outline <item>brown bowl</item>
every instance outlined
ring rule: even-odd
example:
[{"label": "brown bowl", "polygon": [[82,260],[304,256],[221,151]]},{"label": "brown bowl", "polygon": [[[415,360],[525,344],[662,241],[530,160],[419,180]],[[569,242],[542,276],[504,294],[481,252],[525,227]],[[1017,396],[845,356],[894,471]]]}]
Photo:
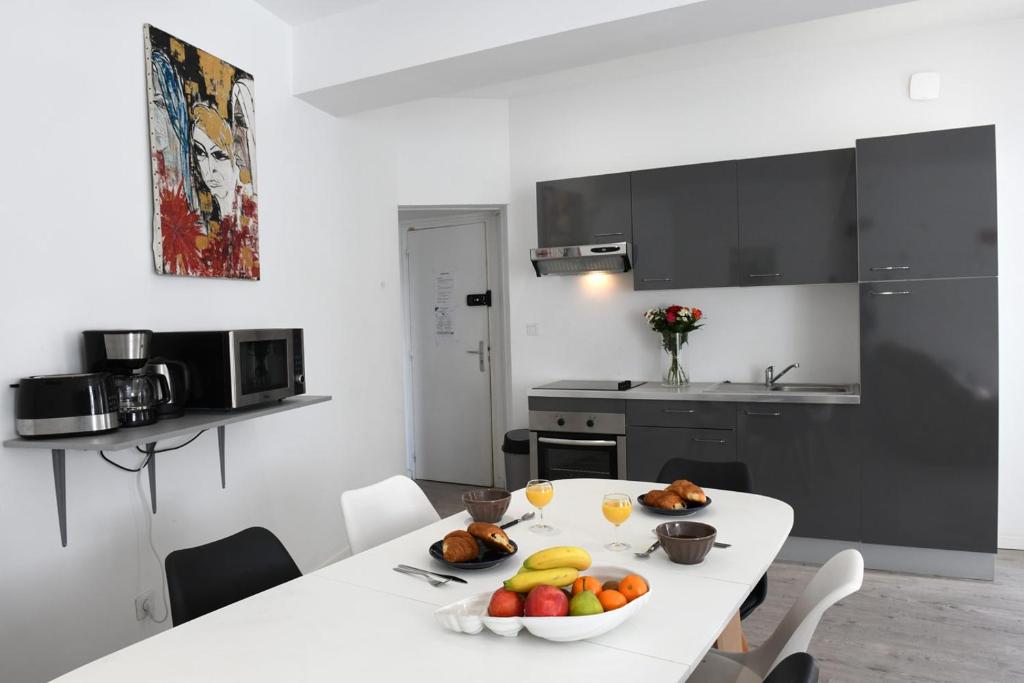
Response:
[{"label": "brown bowl", "polygon": [[655,530],[662,547],[673,563],[693,565],[701,563],[712,547],[717,535],[717,531],[714,527],[704,523],[689,521],[675,521],[658,525]]},{"label": "brown bowl", "polygon": [[463,503],[475,522],[496,523],[501,520],[509,505],[511,498],[510,492],[504,489],[492,488],[486,488],[469,491],[463,494]]}]

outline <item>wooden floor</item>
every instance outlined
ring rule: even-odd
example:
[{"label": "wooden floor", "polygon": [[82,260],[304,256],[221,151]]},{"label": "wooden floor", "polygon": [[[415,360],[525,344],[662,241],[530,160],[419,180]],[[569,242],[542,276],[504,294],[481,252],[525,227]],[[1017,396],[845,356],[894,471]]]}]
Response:
[{"label": "wooden floor", "polygon": [[[846,683],[859,682],[1024,683],[1024,551],[1001,551],[997,557],[995,582],[940,579],[867,570],[862,590],[827,611],[812,640],[810,651],[819,661],[822,682]],[[813,567],[777,562],[770,568],[768,599],[743,624],[752,646],[756,646],[770,634],[817,569]],[[461,511],[461,493],[473,487],[421,481],[420,485],[443,517]]]}]

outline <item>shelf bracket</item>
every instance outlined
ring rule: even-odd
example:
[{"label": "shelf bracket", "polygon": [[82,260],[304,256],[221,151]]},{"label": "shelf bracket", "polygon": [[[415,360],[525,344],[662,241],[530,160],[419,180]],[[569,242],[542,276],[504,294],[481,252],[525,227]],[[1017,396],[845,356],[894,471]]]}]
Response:
[{"label": "shelf bracket", "polygon": [[151,442],[146,444],[146,448],[148,456],[147,461],[147,467],[151,500],[152,512],[156,515],[157,509],[156,486],[156,442]]},{"label": "shelf bracket", "polygon": [[65,456],[65,449],[52,449],[52,460],[58,517],[62,548],[67,546],[66,491]]},{"label": "shelf bracket", "polygon": [[224,424],[217,427],[219,453],[220,471],[222,489],[226,489],[225,458],[225,446],[226,430]]}]

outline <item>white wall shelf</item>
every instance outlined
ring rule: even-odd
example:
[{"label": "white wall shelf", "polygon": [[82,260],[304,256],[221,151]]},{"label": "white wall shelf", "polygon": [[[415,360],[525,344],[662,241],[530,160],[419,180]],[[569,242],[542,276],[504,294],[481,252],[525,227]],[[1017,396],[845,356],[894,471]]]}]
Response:
[{"label": "white wall shelf", "polygon": [[168,419],[143,427],[121,429],[101,434],[52,438],[14,438],[2,442],[6,448],[46,449],[51,451],[61,540],[62,546],[67,547],[65,456],[67,450],[92,451],[114,451],[143,446],[148,454],[146,464],[149,481],[152,512],[157,513],[156,482],[156,470],[157,443],[165,439],[191,435],[217,427],[222,489],[226,487],[225,454],[225,429],[226,425],[330,401],[332,396],[304,395],[282,400],[272,404],[226,412],[190,412],[179,418]]}]

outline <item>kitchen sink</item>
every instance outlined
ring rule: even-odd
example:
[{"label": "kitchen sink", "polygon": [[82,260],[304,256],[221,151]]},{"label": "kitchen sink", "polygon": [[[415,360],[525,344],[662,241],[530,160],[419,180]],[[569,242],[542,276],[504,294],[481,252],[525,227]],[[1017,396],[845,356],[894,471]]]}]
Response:
[{"label": "kitchen sink", "polygon": [[819,393],[849,393],[851,387],[844,385],[807,384],[774,384],[768,390],[775,392]]}]

